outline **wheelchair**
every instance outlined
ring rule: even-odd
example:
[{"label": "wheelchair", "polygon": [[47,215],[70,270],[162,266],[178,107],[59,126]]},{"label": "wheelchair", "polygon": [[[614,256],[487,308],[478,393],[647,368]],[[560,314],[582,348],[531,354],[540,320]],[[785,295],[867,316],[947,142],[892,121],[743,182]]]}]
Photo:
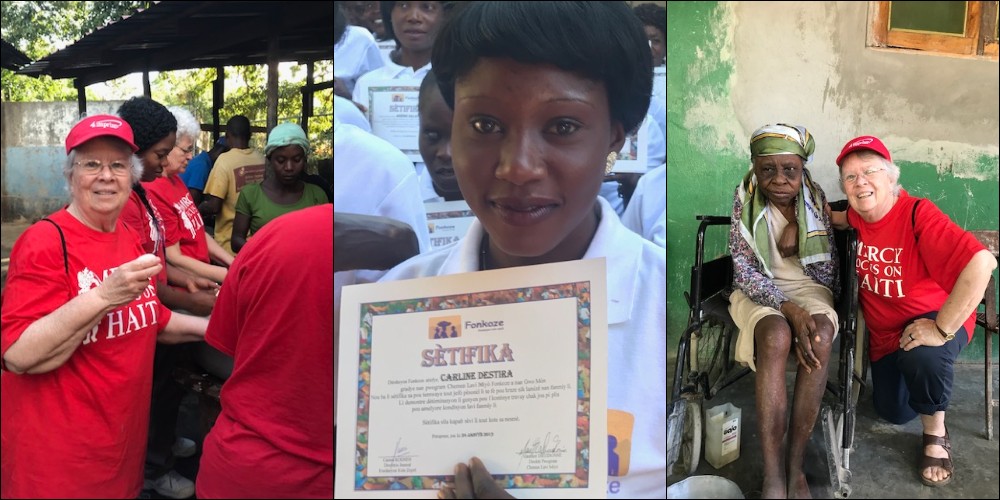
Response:
[{"label": "wheelchair", "polygon": [[[702,403],[710,400],[722,390],[752,371],[735,362],[734,355],[738,329],[729,314],[729,296],[733,289],[733,263],[729,254],[705,262],[705,238],[709,228],[723,226],[727,243],[731,219],[727,216],[700,215],[695,218],[700,221],[696,239],[695,262],[691,269],[690,288],[685,294],[689,308],[688,325],[680,337],[670,396],[667,435],[668,476],[675,475],[686,476],[694,474],[701,458],[703,414]],[[838,330],[839,353],[830,354],[839,358],[837,376],[830,375],[820,413],[820,426],[823,430],[832,490],[836,498],[847,498],[851,495],[849,459],[852,450],[857,402],[865,390],[868,366],[866,351],[867,341],[863,321],[858,307],[857,276],[853,264],[858,256],[855,230],[835,230],[834,238],[840,262],[841,293],[834,301],[839,318]],[[846,211],[846,201],[831,202],[832,210]]]}]

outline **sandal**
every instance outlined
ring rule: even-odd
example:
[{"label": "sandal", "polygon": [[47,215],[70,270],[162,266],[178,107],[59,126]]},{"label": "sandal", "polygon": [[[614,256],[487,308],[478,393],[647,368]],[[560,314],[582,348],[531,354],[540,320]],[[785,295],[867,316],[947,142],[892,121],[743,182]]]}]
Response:
[{"label": "sandal", "polygon": [[[919,463],[919,476],[922,483],[927,486],[938,487],[949,484],[953,477],[953,464],[951,458],[951,447],[949,435],[946,427],[946,433],[944,437],[923,434],[923,447],[934,445],[942,446],[948,454],[948,458],[943,458],[931,457],[922,453]],[[926,478],[922,473],[931,467],[939,467],[944,469],[949,473],[946,478],[939,481],[934,481]]]}]

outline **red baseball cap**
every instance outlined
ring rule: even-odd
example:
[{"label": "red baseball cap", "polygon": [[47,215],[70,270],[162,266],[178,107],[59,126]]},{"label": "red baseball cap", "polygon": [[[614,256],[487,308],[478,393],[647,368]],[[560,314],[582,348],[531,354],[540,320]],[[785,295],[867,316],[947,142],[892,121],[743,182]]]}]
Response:
[{"label": "red baseball cap", "polygon": [[860,150],[872,150],[891,162],[891,157],[889,151],[879,139],[873,136],[866,135],[854,138],[846,143],[836,160],[837,167],[841,166],[844,157],[853,152]]},{"label": "red baseball cap", "polygon": [[118,138],[126,142],[131,148],[134,154],[139,149],[134,142],[134,134],[132,128],[124,119],[114,115],[100,114],[86,117],[80,120],[70,131],[65,142],[67,155],[73,149],[94,138],[102,136],[110,136]]}]

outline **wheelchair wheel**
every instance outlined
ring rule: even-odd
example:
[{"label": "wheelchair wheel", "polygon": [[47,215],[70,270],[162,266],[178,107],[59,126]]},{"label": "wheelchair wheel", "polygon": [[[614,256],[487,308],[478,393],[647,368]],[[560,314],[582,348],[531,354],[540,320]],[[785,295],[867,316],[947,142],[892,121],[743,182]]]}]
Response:
[{"label": "wheelchair wheel", "polygon": [[728,372],[731,367],[731,359],[729,345],[732,336],[725,323],[710,318],[705,320],[700,329],[692,334],[691,341],[692,361],[692,370],[701,373],[706,383],[706,399],[713,397],[716,390],[716,385]]},{"label": "wheelchair wheel", "polygon": [[668,448],[678,448],[673,450],[668,449],[668,457],[675,456],[673,463],[668,465],[668,475],[677,474],[683,476],[689,476],[694,474],[700,461],[702,442],[702,416],[700,398],[679,398],[670,417],[673,424],[677,426],[674,432],[668,432],[674,439],[668,439]]}]

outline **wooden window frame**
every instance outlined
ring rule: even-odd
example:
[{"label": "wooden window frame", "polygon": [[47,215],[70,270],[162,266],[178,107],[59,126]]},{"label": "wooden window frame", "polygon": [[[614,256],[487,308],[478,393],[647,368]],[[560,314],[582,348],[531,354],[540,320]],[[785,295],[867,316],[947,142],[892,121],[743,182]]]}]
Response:
[{"label": "wooden window frame", "polygon": [[992,36],[995,32],[997,23],[997,1],[967,1],[965,32],[964,36],[915,32],[889,29],[889,21],[890,1],[875,1],[870,3],[872,39],[868,45],[878,47],[917,50],[935,53],[969,56],[982,56],[993,59],[998,59],[998,43],[996,38]]}]

